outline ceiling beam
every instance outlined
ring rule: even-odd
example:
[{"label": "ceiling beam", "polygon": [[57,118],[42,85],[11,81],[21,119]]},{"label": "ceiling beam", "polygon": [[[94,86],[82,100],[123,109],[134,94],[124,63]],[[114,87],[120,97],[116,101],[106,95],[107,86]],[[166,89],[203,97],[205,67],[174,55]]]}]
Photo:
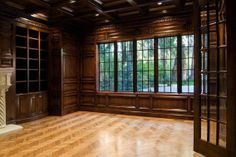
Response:
[{"label": "ceiling beam", "polygon": [[51,5],[48,3],[44,1],[40,0],[28,0],[32,3],[38,6],[39,6],[39,8],[34,10],[35,9],[30,10],[30,9],[25,11],[25,13],[30,14],[28,15],[35,13],[43,11],[48,11],[50,12],[54,10],[57,10],[65,14],[72,16],[74,16],[74,14],[73,13],[66,10],[61,7],[67,3],[65,2],[69,3],[69,1],[67,0],[60,1],[60,4],[59,2],[53,5]]},{"label": "ceiling beam", "polygon": [[114,18],[110,15],[109,14],[104,12],[103,6],[99,3],[98,4],[97,0],[86,0],[90,8],[94,9],[95,10],[100,14],[106,17],[110,20],[114,20]]},{"label": "ceiling beam", "polygon": [[28,1],[36,5],[44,8],[51,9],[51,8],[50,4],[44,1],[40,0],[30,0]]},{"label": "ceiling beam", "polygon": [[21,10],[7,5],[3,3],[3,4],[0,5],[0,14],[4,14],[4,15],[9,17],[12,18],[21,18],[19,17],[30,19],[28,20],[32,20],[43,24],[48,24],[48,22],[37,18],[31,16],[25,13]]},{"label": "ceiling beam", "polygon": [[178,9],[180,9],[184,8],[184,7],[186,0],[173,0],[174,2],[174,3]]},{"label": "ceiling beam", "polygon": [[[133,6],[129,6],[127,7],[108,7],[104,8],[104,12],[106,13],[110,13],[114,12],[123,11],[134,9],[134,7]],[[147,0],[143,1],[139,0],[140,1],[135,1],[137,5],[138,8],[145,7],[153,5],[157,5],[157,0]],[[167,0],[164,5],[166,5],[173,4],[172,0]]]},{"label": "ceiling beam", "polygon": [[126,0],[130,5],[134,7],[138,7],[137,3],[133,0]]}]

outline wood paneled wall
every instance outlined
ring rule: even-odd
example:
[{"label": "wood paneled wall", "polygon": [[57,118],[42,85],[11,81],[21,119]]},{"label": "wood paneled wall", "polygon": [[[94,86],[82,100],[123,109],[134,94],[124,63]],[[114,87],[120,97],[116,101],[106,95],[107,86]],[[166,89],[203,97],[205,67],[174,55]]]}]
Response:
[{"label": "wood paneled wall", "polygon": [[49,77],[50,81],[49,86],[49,91],[50,100],[49,98],[50,105],[49,110],[51,114],[59,115],[63,115],[70,112],[76,111],[78,108],[78,73],[79,75],[78,68],[79,70],[78,63],[78,44],[77,37],[72,33],[68,33],[63,31],[59,29],[52,29],[51,38],[51,50],[49,62],[50,66]]},{"label": "wood paneled wall", "polygon": [[133,114],[140,114],[150,116],[170,117],[187,118],[193,118],[193,95],[179,94],[141,93],[123,93],[101,92],[97,91],[97,76],[98,78],[97,69],[97,52],[96,47],[97,43],[104,42],[118,41],[125,40],[129,40],[152,37],[167,36],[193,33],[191,15],[187,17],[166,17],[150,21],[138,21],[135,23],[131,23],[102,26],[85,31],[83,38],[83,42],[81,43],[82,49],[80,55],[80,110],[88,110],[104,112],[115,112]]}]

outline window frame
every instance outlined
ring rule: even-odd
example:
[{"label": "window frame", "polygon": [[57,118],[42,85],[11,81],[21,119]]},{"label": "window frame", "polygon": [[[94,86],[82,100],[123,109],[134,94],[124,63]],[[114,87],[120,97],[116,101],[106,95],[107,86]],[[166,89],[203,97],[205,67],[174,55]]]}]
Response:
[{"label": "window frame", "polygon": [[[113,41],[109,42],[105,42],[97,43],[97,47],[96,45],[97,49],[98,55],[97,65],[96,63],[98,70],[98,77],[97,75],[98,80],[98,84],[97,89],[99,92],[116,92],[115,87],[116,86],[115,83],[116,82],[115,79],[115,72],[116,74],[115,67],[115,48],[116,50],[115,46],[115,42],[111,42]],[[114,79],[113,86],[114,84],[113,88],[113,91],[111,90],[101,90],[100,85],[101,80],[100,79],[101,70],[100,69],[100,62],[101,64],[100,59],[100,45],[102,44],[113,44],[114,49],[113,54],[114,52],[113,57],[113,62],[114,68],[113,66],[114,74]],[[109,68],[109,77],[110,75],[110,66]],[[109,88],[111,87],[110,84],[110,80],[109,83]],[[110,59],[110,54],[109,55],[109,61]],[[108,52],[110,53],[112,52]],[[104,72],[106,72],[105,70]],[[110,62],[109,63],[110,65]],[[105,69],[105,66],[104,67]]]},{"label": "window frame", "polygon": [[[142,79],[142,91],[138,91],[138,79],[136,79],[136,92],[145,93],[154,93],[155,91],[155,46],[154,48],[155,44],[155,38],[144,38],[140,39],[137,39],[136,42],[136,60],[135,58],[136,64],[136,76],[137,78],[138,68],[138,62],[137,55],[138,51],[137,46],[137,41],[142,40],[142,41],[147,40],[153,40],[153,49],[145,49],[145,50],[149,52],[151,50],[153,51],[153,75],[154,73],[153,80],[153,91],[148,91],[143,91],[143,76]],[[150,70],[148,69],[148,90],[150,89],[149,82],[150,84],[150,77],[149,79]],[[149,53],[148,55],[148,67],[149,67],[150,60],[149,57]],[[143,65],[143,61],[146,61],[144,60],[143,59],[143,55],[142,57],[142,65]],[[142,68],[142,77],[143,75],[143,67]],[[144,50],[142,47],[142,55]]]},{"label": "window frame", "polygon": [[[192,32],[190,33],[176,34],[164,36],[158,36],[142,38],[129,39],[109,41],[107,43],[106,41],[102,42],[97,42],[96,45],[97,49],[96,50],[96,63],[96,73],[97,83],[96,88],[96,92],[101,93],[128,93],[130,94],[135,93],[139,93],[143,94],[148,93],[152,93],[159,94],[157,93],[164,94],[177,94],[192,95],[195,93],[187,92],[182,92],[182,59],[181,55],[182,51],[182,45],[181,40],[182,42],[182,36],[194,35]],[[160,38],[164,38],[167,37],[177,37],[177,50],[176,54],[177,62],[177,92],[162,92],[158,91],[158,39]],[[154,91],[138,91],[137,88],[137,41],[140,40],[145,40],[148,39],[152,39],[154,40],[153,44],[154,60]],[[118,91],[118,42],[126,42],[128,41],[133,42],[133,91]],[[109,43],[113,43],[114,45],[114,86],[113,91],[101,91],[100,88],[100,64],[99,45],[102,44],[107,44]],[[193,42],[193,47],[195,47],[195,42]]]},{"label": "window frame", "polygon": [[[166,36],[158,37],[156,40],[156,44],[157,42],[155,49],[157,49],[157,57],[155,61],[157,62],[157,78],[155,79],[157,83],[156,82],[157,89],[156,89],[158,93],[182,93],[179,90],[179,80],[181,79],[179,75],[179,69],[180,71],[179,64],[179,36],[181,37],[182,35],[174,35],[172,36]],[[167,49],[168,49],[172,50],[170,49],[175,48],[176,50],[176,55],[175,57],[177,62],[176,65],[176,74],[177,72],[176,80],[177,88],[176,92],[171,92],[171,88],[170,86],[170,91],[159,91],[159,62],[160,58],[159,60],[159,49],[163,49],[165,51]],[[171,41],[171,38],[176,37],[176,47],[169,47],[159,48],[159,39],[164,38],[170,38]],[[172,60],[171,56],[170,58],[166,59],[166,58],[164,59],[160,59],[163,60]],[[171,72],[171,70],[164,70],[164,72],[168,71]],[[165,85],[164,88],[165,90]],[[165,53],[167,52],[163,52]],[[171,80],[170,82],[172,82]],[[171,65],[170,66],[171,68]]]},{"label": "window frame", "polygon": [[[135,67],[134,62],[135,57],[133,56],[135,56],[134,52],[135,52],[134,48],[135,42],[134,44],[134,40],[121,40],[123,41],[118,41],[114,42],[117,44],[117,49],[115,50],[117,58],[116,57],[115,63],[117,67],[116,74],[117,72],[116,76],[117,74],[116,79],[116,85],[117,83],[116,88],[117,86],[116,91],[119,92],[128,92],[126,93],[134,92],[134,74],[135,76],[134,67]],[[119,91],[118,86],[119,86],[119,82],[123,82],[123,66],[122,69],[122,81],[119,81],[119,68],[118,70],[119,66],[119,62],[120,62],[118,59],[118,52],[119,54],[118,47],[118,43],[123,43],[126,42],[131,42],[132,44],[132,73],[133,71],[132,76],[133,74],[132,79],[132,91]],[[123,57],[123,53],[121,50],[122,55]],[[127,63],[130,62],[128,59]],[[128,78],[127,81],[128,82],[129,82]],[[128,52],[126,51],[125,51],[126,53]],[[128,73],[128,68],[127,71]],[[122,87],[123,89],[123,84]]]}]

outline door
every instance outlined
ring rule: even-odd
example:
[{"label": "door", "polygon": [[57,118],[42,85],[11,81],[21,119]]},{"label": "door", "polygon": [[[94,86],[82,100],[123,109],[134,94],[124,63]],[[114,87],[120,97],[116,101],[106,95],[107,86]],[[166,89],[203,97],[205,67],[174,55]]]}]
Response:
[{"label": "door", "polygon": [[[227,112],[228,104],[228,96],[227,91],[228,75],[227,40],[226,17],[225,0],[195,0],[195,4],[194,4],[196,16],[195,35],[195,52],[197,67],[196,66],[195,99],[196,97],[194,109],[195,110],[194,121],[194,150],[210,157],[226,157],[228,144],[227,138],[228,134],[227,132],[228,126]],[[227,155],[228,157],[232,156]]]}]

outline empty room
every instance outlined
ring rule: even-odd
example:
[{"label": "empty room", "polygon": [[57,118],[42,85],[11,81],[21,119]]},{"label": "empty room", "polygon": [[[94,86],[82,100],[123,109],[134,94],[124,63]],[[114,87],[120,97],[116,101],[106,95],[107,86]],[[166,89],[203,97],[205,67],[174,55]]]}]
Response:
[{"label": "empty room", "polygon": [[235,3],[230,0],[0,0],[0,157],[236,157],[236,80],[236,43],[236,32]]}]

